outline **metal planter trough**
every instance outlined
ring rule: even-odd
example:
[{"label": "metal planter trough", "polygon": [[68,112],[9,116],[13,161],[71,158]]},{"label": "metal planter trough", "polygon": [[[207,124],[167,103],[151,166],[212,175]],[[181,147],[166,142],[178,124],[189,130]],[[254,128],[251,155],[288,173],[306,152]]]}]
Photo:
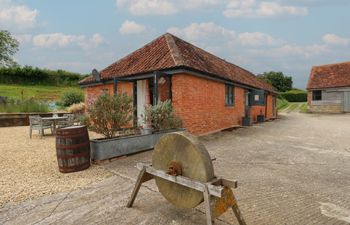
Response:
[{"label": "metal planter trough", "polygon": [[153,149],[158,140],[164,135],[169,133],[183,131],[186,129],[171,129],[173,130],[168,130],[152,133],[154,134],[140,135],[133,135],[113,138],[111,139],[94,139],[90,140],[91,154],[91,160],[96,161],[104,160],[126,155],[132,154],[144,151]]}]

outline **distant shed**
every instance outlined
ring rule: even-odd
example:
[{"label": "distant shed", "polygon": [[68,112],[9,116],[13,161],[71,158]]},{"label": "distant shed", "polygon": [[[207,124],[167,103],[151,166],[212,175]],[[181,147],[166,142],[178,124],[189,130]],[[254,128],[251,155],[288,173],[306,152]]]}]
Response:
[{"label": "distant shed", "polygon": [[307,87],[308,93],[308,101],[309,111],[313,112],[336,113],[350,112],[350,62],[344,62],[342,63],[332,64],[313,67],[311,72]]}]

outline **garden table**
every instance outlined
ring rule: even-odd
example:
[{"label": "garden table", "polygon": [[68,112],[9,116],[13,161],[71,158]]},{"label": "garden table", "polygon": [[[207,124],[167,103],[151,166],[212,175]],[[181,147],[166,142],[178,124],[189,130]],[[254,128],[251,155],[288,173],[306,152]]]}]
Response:
[{"label": "garden table", "polygon": [[42,120],[45,121],[52,121],[53,123],[53,133],[55,136],[56,132],[56,122],[59,121],[66,120],[69,118],[65,116],[60,117],[58,116],[53,116],[51,117],[42,117]]}]

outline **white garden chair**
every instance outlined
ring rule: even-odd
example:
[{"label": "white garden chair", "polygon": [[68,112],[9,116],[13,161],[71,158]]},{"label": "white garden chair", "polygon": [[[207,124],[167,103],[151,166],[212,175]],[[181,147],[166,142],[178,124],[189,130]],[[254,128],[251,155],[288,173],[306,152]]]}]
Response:
[{"label": "white garden chair", "polygon": [[74,114],[63,114],[63,117],[67,117],[67,119],[66,120],[58,121],[57,125],[58,125],[59,128],[71,126],[73,126],[75,121],[74,122],[75,118]]},{"label": "white garden chair", "polygon": [[32,131],[34,130],[38,130],[41,138],[44,136],[44,131],[45,129],[49,129],[51,130],[51,134],[53,134],[53,130],[52,123],[51,121],[43,121],[41,117],[37,115],[35,116],[29,116],[29,120],[30,126],[29,135],[31,139],[32,137]]}]

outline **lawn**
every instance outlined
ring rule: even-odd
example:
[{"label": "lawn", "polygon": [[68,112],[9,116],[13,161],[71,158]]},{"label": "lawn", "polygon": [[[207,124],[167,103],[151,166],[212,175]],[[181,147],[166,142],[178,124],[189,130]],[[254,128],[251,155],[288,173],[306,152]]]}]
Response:
[{"label": "lawn", "polygon": [[282,110],[288,107],[289,106],[289,102],[285,99],[283,98],[278,98],[277,101],[277,108],[278,110]]},{"label": "lawn", "polygon": [[0,84],[0,96],[12,97],[13,98],[24,99],[33,98],[37,100],[51,101],[55,101],[59,99],[62,93],[69,90],[79,90],[81,89],[77,86],[64,86],[66,87],[58,86],[47,86],[35,85],[31,86],[21,85],[14,85]]}]

